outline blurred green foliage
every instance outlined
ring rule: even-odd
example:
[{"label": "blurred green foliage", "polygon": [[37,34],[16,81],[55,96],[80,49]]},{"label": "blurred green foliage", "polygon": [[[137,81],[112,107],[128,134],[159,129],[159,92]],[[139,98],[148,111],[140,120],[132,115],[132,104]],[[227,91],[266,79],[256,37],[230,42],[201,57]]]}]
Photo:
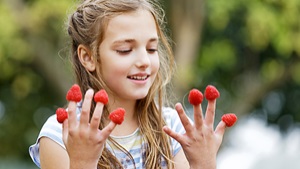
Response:
[{"label": "blurred green foliage", "polygon": [[[189,85],[201,88],[208,83],[213,83],[221,90],[222,96],[220,104],[226,111],[244,104],[249,105],[244,114],[252,113],[258,114],[272,123],[277,123],[285,131],[290,125],[300,121],[300,65],[300,0],[208,0],[206,4],[206,20],[201,44],[196,61],[192,66],[194,71],[194,84]],[[72,80],[59,77],[60,72],[69,72],[69,65],[64,57],[68,54],[65,49],[68,45],[64,25],[68,11],[74,7],[74,0],[62,0],[58,1],[46,0],[1,0],[0,5],[0,146],[0,158],[10,157],[27,161],[31,163],[28,153],[28,148],[35,140],[42,125],[58,106],[65,104],[62,91],[57,89],[57,83],[64,81],[69,85]],[[62,63],[63,67],[54,67],[58,63]],[[167,3],[176,3],[172,0]]]},{"label": "blurred green foliage", "polygon": [[[234,110],[242,110],[238,113],[246,114],[253,113],[263,117],[270,123],[278,124],[281,130],[285,131],[294,124],[300,123],[300,107],[298,103],[300,98],[300,80],[300,63],[300,1],[296,0],[238,0],[232,1],[212,0],[206,2],[206,21],[203,34],[202,45],[194,68],[197,75],[200,71],[200,76],[195,76],[195,86],[203,86],[210,82],[216,85],[227,92],[220,102],[224,108],[227,104],[231,104],[231,107],[243,107]],[[227,112],[226,108],[223,111]]]},{"label": "blurred green foliage", "polygon": [[[21,1],[16,0],[12,1],[0,1],[0,92],[0,157],[1,161],[7,159],[12,161],[21,160],[32,163],[28,154],[28,147],[35,142],[39,130],[47,118],[52,115],[57,106],[63,106],[64,100],[52,84],[51,79],[47,78],[48,74],[43,71],[43,58],[49,58],[58,62],[65,61],[65,59],[60,58],[58,52],[66,47],[64,24],[68,10],[74,5],[74,2],[65,0],[59,1],[44,0],[42,1]],[[1,162],[0,167],[8,167],[8,165],[2,166],[5,162]],[[58,68],[62,71],[69,70],[66,68]],[[47,64],[54,64],[50,62]]]}]

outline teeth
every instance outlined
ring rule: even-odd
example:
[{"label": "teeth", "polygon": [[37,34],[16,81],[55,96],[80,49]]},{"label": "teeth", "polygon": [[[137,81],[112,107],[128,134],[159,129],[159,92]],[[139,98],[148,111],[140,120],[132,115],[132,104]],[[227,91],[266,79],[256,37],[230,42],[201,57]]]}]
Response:
[{"label": "teeth", "polygon": [[130,76],[131,79],[140,80],[144,80],[148,77],[146,76]]}]

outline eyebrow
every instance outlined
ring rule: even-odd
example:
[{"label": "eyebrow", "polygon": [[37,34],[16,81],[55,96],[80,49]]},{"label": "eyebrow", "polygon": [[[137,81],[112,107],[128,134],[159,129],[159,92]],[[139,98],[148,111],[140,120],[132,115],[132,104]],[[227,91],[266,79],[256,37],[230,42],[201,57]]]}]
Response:
[{"label": "eyebrow", "polygon": [[[120,44],[128,43],[132,43],[136,41],[133,39],[125,39],[123,40],[119,40],[115,41],[112,43],[114,46]],[[158,41],[158,38],[154,37],[152,38],[151,39],[150,37],[149,42],[154,42]]]}]

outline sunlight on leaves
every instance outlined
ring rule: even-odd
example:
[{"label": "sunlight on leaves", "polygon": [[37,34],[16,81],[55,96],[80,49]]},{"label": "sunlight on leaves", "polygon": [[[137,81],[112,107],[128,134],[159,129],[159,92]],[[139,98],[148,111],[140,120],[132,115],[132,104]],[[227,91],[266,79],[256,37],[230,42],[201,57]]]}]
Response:
[{"label": "sunlight on leaves", "polygon": [[283,75],[284,71],[285,68],[283,64],[277,60],[273,59],[272,60],[266,61],[262,66],[261,71],[262,75],[266,82],[270,82],[276,79],[281,77]]},{"label": "sunlight on leaves", "polygon": [[217,40],[219,41],[214,41],[212,44],[204,46],[203,47],[202,51],[202,55],[200,59],[200,63],[201,67],[205,69],[210,70],[214,69],[216,67],[221,67],[224,69],[229,69],[233,67],[236,62],[236,54],[235,49],[230,42],[231,41],[225,40]]},{"label": "sunlight on leaves", "polygon": [[273,34],[276,21],[276,17],[273,11],[267,6],[258,2],[253,4],[253,5],[249,10],[248,15],[246,19],[246,23],[247,27],[245,33],[249,40],[249,44],[253,49],[258,50],[258,51],[266,48],[270,41],[271,37]]}]

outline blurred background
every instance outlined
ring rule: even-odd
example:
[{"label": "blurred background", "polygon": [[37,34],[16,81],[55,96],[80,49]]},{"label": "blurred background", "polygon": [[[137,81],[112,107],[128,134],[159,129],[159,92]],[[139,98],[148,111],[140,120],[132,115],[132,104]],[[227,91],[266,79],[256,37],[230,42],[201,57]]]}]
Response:
[{"label": "blurred background", "polygon": [[[174,42],[174,51],[178,66],[177,76],[174,80],[175,101],[183,102],[189,111],[189,107],[186,96],[190,88],[197,88],[203,91],[208,84],[213,84],[219,89],[221,96],[218,101],[216,121],[219,121],[222,114],[231,112],[238,114],[239,120],[235,126],[227,129],[222,146],[218,155],[218,169],[300,169],[300,35],[300,0],[294,0],[178,0],[166,0],[161,2],[166,12],[169,34]],[[66,35],[65,24],[68,15],[76,5],[76,0],[0,0],[0,169],[36,169],[28,154],[28,147],[35,142],[40,129],[47,118],[55,112],[56,108],[66,104],[65,94],[69,87],[74,83],[74,79],[68,57],[69,42]]]}]

